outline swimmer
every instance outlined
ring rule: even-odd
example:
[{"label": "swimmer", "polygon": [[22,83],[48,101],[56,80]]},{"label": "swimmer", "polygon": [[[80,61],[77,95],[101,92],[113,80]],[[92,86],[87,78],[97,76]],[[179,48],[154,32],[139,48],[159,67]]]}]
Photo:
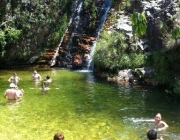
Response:
[{"label": "swimmer", "polygon": [[7,80],[11,83],[13,83],[17,85],[20,80],[20,79],[17,75],[15,71],[13,74],[13,76],[12,76]]},{"label": "swimmer", "polygon": [[18,93],[17,95],[17,90],[15,89],[16,87],[17,86],[13,83],[11,83],[9,89],[6,90],[4,94],[4,98],[6,98],[7,96],[8,100],[15,100],[19,98]]},{"label": "swimmer", "polygon": [[51,88],[47,87],[52,81],[52,80],[49,75],[46,75],[45,80],[44,82],[43,80],[42,87],[42,92],[44,93],[46,92]]},{"label": "swimmer", "polygon": [[61,133],[59,132],[55,134],[53,140],[64,140],[64,135]]},{"label": "swimmer", "polygon": [[165,122],[161,120],[162,118],[160,113],[157,113],[154,119],[146,120],[134,120],[134,122],[154,122],[154,127],[153,125],[154,129],[156,129],[157,131],[161,131],[164,130],[169,127],[166,122]]},{"label": "swimmer", "polygon": [[169,127],[166,122],[165,122],[161,120],[162,118],[160,113],[157,113],[154,119],[155,123],[155,126],[158,132],[159,131],[164,130],[168,127]]},{"label": "swimmer", "polygon": [[24,93],[24,90],[23,89],[19,89],[17,85],[16,85],[15,89],[17,90],[16,93],[18,97],[19,98],[23,97]]},{"label": "swimmer", "polygon": [[42,92],[45,93],[51,88],[46,87],[46,85],[43,81],[42,86]]},{"label": "swimmer", "polygon": [[41,81],[41,76],[35,69],[32,75],[31,79],[36,82],[39,81]]},{"label": "swimmer", "polygon": [[46,85],[51,83],[52,81],[52,80],[49,75],[46,75],[44,83],[46,84]]},{"label": "swimmer", "polygon": [[156,131],[152,129],[147,132],[147,136],[148,140],[163,140],[163,138],[162,137],[158,138],[158,136],[157,131]]}]

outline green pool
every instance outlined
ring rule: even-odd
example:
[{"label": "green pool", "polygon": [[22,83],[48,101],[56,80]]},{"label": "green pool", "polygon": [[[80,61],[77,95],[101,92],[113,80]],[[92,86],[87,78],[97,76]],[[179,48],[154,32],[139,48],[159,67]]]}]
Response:
[{"label": "green pool", "polygon": [[[2,95],[0,99],[0,140],[52,140],[55,133],[59,131],[63,132],[66,140],[144,140],[146,137],[146,133],[150,128],[150,123],[134,123],[133,120],[140,119],[146,119],[153,118],[157,111],[161,113],[164,120],[168,123],[170,127],[160,134],[166,140],[176,140],[180,139],[180,104],[177,100],[165,96],[163,90],[150,87],[143,87],[126,85],[126,86],[119,85],[112,83],[106,82],[106,80],[96,78],[91,72],[73,71],[58,69],[36,69],[44,79],[46,74],[50,75],[53,80],[52,84],[49,87],[50,89],[46,95],[42,93],[40,85],[35,85],[35,83],[31,81],[31,76],[33,72],[33,68],[26,68],[22,69],[0,70],[0,91]],[[24,89],[25,94],[22,100],[15,102],[8,102],[3,96],[4,92],[9,86],[8,80],[14,71],[15,71],[22,80],[19,83],[19,88]]]}]

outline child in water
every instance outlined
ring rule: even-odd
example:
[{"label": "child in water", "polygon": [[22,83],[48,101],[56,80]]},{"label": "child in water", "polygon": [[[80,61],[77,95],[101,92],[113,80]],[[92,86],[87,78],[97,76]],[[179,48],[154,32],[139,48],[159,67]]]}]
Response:
[{"label": "child in water", "polygon": [[45,81],[43,81],[42,86],[42,92],[45,93],[51,88],[47,87],[52,81],[52,80],[49,75],[46,75]]}]

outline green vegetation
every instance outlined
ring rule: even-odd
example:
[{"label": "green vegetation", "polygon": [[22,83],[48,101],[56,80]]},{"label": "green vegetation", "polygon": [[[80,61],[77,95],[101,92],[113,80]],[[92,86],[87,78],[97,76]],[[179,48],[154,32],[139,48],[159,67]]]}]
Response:
[{"label": "green vegetation", "polygon": [[[178,12],[171,18],[167,20],[161,19],[154,19],[151,24],[152,31],[147,32],[147,20],[144,13],[141,13],[138,9],[138,4],[131,0],[112,0],[114,10],[118,10],[117,14],[113,11],[108,18],[109,23],[108,24],[115,23],[117,16],[119,19],[119,12],[124,12],[127,16],[131,17],[131,20],[134,38],[129,39],[123,32],[119,31],[109,34],[104,30],[101,34],[96,46],[96,49],[94,55],[94,60],[95,66],[99,67],[113,73],[117,73],[119,70],[129,68],[133,69],[139,67],[149,66],[154,68],[154,73],[153,77],[156,81],[158,85],[166,85],[166,89],[167,93],[176,93],[180,95],[180,54],[180,47],[178,43],[180,36],[180,30],[179,23],[176,23],[175,19],[178,19],[180,12]],[[0,65],[8,65],[27,63],[32,56],[40,56],[44,52],[46,48],[57,46],[67,27],[71,13],[71,9],[73,0],[67,0],[41,1],[37,0],[31,1],[26,0],[22,1],[18,0],[14,1],[0,1]],[[97,22],[97,13],[98,9],[95,2],[87,0],[84,0],[84,14],[90,19],[89,29],[95,29]],[[150,40],[148,50],[151,55],[147,55],[146,51],[143,51],[136,46],[130,44],[135,44],[142,36]]]},{"label": "green vegetation", "polygon": [[97,17],[97,7],[95,3],[95,2],[87,0],[84,0],[84,9],[86,14],[87,12],[87,15],[86,15],[89,19],[90,20],[90,24],[89,27],[93,29],[94,27],[95,29],[96,21],[98,20]]},{"label": "green vegetation", "polygon": [[[105,71],[109,73],[113,73],[117,74],[118,70],[129,68],[133,69],[138,67],[142,67],[146,66],[154,68],[154,72],[152,78],[156,83],[158,85],[165,86],[165,91],[169,94],[176,95],[180,95],[180,47],[178,43],[178,40],[180,36],[180,31],[179,27],[173,20],[173,18],[166,21],[159,19],[153,23],[156,31],[156,27],[160,32],[155,31],[155,32],[151,31],[150,35],[146,30],[147,26],[147,20],[144,13],[133,12],[135,13],[130,14],[131,16],[132,27],[133,31],[134,39],[133,41],[137,41],[140,37],[147,37],[151,41],[153,40],[156,41],[159,36],[164,40],[161,46],[156,46],[157,42],[150,42],[150,47],[149,49],[150,53],[147,53],[141,50],[129,45],[130,40],[120,31],[116,31],[115,33],[108,34],[105,30],[101,35],[98,41],[94,55],[94,60],[95,66],[99,67],[103,72]],[[127,0],[125,5],[125,2],[123,8],[121,3],[120,9],[124,9],[130,6],[130,5]],[[112,14],[112,18],[116,17],[116,15]],[[180,15],[178,13],[173,16]],[[114,4],[118,2],[114,1]],[[130,10],[133,11],[133,9]]]},{"label": "green vegetation", "polygon": [[180,48],[178,47],[177,47],[170,50],[162,51],[157,51],[153,54],[151,59],[151,63],[155,71],[153,77],[158,84],[162,85],[166,85],[166,89],[167,93],[173,93],[180,95],[179,85],[180,83],[180,74],[179,70],[180,66],[180,54],[179,56]]},{"label": "green vegetation", "polygon": [[101,36],[104,37],[97,43],[96,50],[94,56],[94,61],[95,65],[103,67],[112,71],[116,72],[121,69],[128,68],[133,68],[140,67],[144,65],[145,65],[146,55],[141,51],[135,52],[134,49],[128,46],[127,41],[123,40],[125,39],[125,37],[122,33],[118,33],[111,35],[104,31]]},{"label": "green vegetation", "polygon": [[[9,2],[0,1],[0,41],[0,53],[1,63],[5,64],[9,64],[21,62],[27,63],[32,56],[39,55],[48,47],[53,47],[58,44],[60,39],[67,27],[68,18],[71,14],[70,8],[72,4],[73,0],[56,0],[52,2],[48,1],[41,1],[37,0],[33,1],[23,1],[17,0],[19,1],[7,1]],[[11,63],[8,62],[11,61]]]},{"label": "green vegetation", "polygon": [[142,13],[134,12],[131,16],[131,20],[132,24],[133,34],[139,37],[140,37],[146,33],[147,24],[146,26],[147,22],[147,21],[144,13]]},{"label": "green vegetation", "polygon": [[177,40],[180,36],[180,27],[176,27],[173,31],[172,29],[172,37]]}]

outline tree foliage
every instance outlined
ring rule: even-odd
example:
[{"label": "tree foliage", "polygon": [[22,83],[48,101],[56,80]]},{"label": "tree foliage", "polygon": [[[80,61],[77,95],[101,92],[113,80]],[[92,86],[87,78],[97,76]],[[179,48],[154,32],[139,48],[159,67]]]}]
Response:
[{"label": "tree foliage", "polygon": [[180,27],[176,27],[173,31],[172,29],[172,36],[175,40],[176,39],[180,37]]},{"label": "tree foliage", "polygon": [[59,41],[66,28],[69,17],[71,13],[71,6],[74,0],[56,0],[52,1],[48,0],[44,1],[34,0],[35,1],[30,0],[26,0],[6,1],[2,0],[4,1],[0,1],[0,54],[1,60],[10,61],[4,58],[8,55],[11,60],[12,61],[23,58],[28,60],[31,56],[38,55],[50,45],[53,46],[60,42]]},{"label": "tree foliage", "polygon": [[139,37],[145,34],[146,32],[147,24],[146,26],[147,21],[144,13],[141,13],[135,12],[131,15],[131,19],[132,25],[133,34],[138,36]]},{"label": "tree foliage", "polygon": [[124,39],[125,37],[123,34],[119,33],[113,34],[115,35],[110,35],[106,32],[103,32],[103,38],[100,42],[99,40],[98,44],[97,44],[94,56],[94,61],[95,65],[102,66],[113,71],[118,71],[119,69],[132,68],[140,67],[143,65],[145,65],[146,57],[147,56],[140,51],[138,52],[134,52],[126,43]]}]

